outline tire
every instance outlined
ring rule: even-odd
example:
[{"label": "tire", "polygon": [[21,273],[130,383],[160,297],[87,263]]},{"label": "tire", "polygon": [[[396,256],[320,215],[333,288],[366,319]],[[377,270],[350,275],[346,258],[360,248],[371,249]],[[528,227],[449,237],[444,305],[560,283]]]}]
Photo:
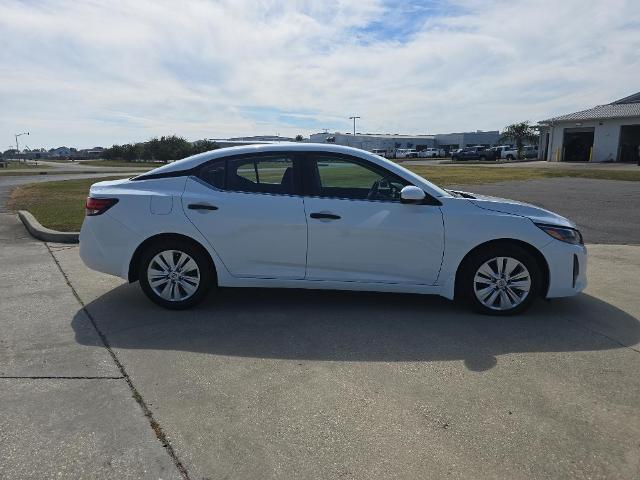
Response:
[{"label": "tire", "polygon": [[506,156],[506,159],[509,160],[514,160],[514,156],[510,154]]},{"label": "tire", "polygon": [[493,245],[474,253],[466,259],[460,269],[456,282],[457,293],[476,311],[483,314],[499,316],[514,315],[525,311],[541,293],[542,287],[542,271],[536,259],[528,252],[517,245],[504,243]]},{"label": "tire", "polygon": [[215,273],[211,260],[202,248],[189,241],[177,239],[173,239],[169,241],[153,243],[141,255],[138,267],[140,285],[143,291],[151,301],[167,309],[180,310],[189,308],[204,300],[211,288],[215,283]]}]

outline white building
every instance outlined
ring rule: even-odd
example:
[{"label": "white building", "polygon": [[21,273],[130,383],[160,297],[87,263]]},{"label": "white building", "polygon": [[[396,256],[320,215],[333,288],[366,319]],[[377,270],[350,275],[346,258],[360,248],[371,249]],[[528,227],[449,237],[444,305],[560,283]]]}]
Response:
[{"label": "white building", "polygon": [[640,92],[605,105],[600,105],[593,108],[552,118],[539,122],[540,130],[540,139],[539,150],[541,159],[551,161],[634,162],[638,161],[638,148],[640,144]]},{"label": "white building", "polygon": [[397,149],[402,148],[413,148],[419,150],[423,148],[433,147],[435,144],[435,139],[433,135],[420,135],[412,136],[408,135],[358,134],[354,135],[345,133],[334,132],[336,133],[318,133],[310,135],[310,142],[315,143],[333,143],[338,145],[349,146],[369,151],[375,150],[385,150],[389,156]]},{"label": "white building", "polygon": [[396,149],[405,148],[412,148],[418,150],[437,146],[443,148],[447,151],[471,145],[484,145],[488,146],[496,144],[500,135],[498,131],[477,131],[475,132],[466,132],[430,135],[369,134],[352,134],[336,132],[332,133],[318,133],[310,135],[310,142],[317,143],[334,143],[340,145],[349,146],[369,151],[376,150],[385,150],[390,157]]}]

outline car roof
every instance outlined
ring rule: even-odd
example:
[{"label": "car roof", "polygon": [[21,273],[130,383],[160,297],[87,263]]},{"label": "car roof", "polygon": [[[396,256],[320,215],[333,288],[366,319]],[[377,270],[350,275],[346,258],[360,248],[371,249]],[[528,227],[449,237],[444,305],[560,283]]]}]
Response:
[{"label": "car roof", "polygon": [[313,143],[285,142],[280,143],[266,144],[257,144],[220,148],[181,159],[155,169],[154,173],[165,173],[189,169],[211,160],[236,155],[271,152],[320,152],[339,153],[367,158],[372,158],[371,153],[360,149],[338,145]]}]

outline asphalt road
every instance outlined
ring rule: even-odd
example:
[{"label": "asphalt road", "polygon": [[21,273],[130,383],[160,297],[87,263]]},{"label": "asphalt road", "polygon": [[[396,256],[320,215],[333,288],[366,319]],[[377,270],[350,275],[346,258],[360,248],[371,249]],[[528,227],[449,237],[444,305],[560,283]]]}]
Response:
[{"label": "asphalt road", "polygon": [[481,185],[462,185],[455,188],[465,191],[514,199],[537,205],[562,215],[574,221],[581,230],[587,243],[606,244],[640,244],[640,182],[570,178],[566,177],[537,180],[505,182]]},{"label": "asphalt road", "polygon": [[15,478],[204,478],[255,479],[577,478],[628,479],[636,477],[640,467],[640,322],[636,287],[640,261],[640,246],[590,246],[589,288],[585,294],[569,299],[537,303],[529,313],[517,318],[481,317],[440,298],[409,295],[278,290],[222,290],[194,311],[170,312],[151,304],[134,285],[88,270],[80,261],[76,246],[49,246],[30,240],[13,215],[0,215],[2,306],[0,313],[0,405],[0,477]]}]

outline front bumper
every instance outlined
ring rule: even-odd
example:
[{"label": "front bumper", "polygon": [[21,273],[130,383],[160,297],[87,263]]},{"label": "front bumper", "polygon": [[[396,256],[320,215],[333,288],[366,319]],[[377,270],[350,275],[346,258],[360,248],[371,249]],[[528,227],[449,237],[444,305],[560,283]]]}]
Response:
[{"label": "front bumper", "polygon": [[587,285],[587,248],[583,245],[573,245],[556,240],[555,239],[541,250],[546,259],[549,269],[549,284],[546,298],[553,298],[571,296],[583,291]]}]

